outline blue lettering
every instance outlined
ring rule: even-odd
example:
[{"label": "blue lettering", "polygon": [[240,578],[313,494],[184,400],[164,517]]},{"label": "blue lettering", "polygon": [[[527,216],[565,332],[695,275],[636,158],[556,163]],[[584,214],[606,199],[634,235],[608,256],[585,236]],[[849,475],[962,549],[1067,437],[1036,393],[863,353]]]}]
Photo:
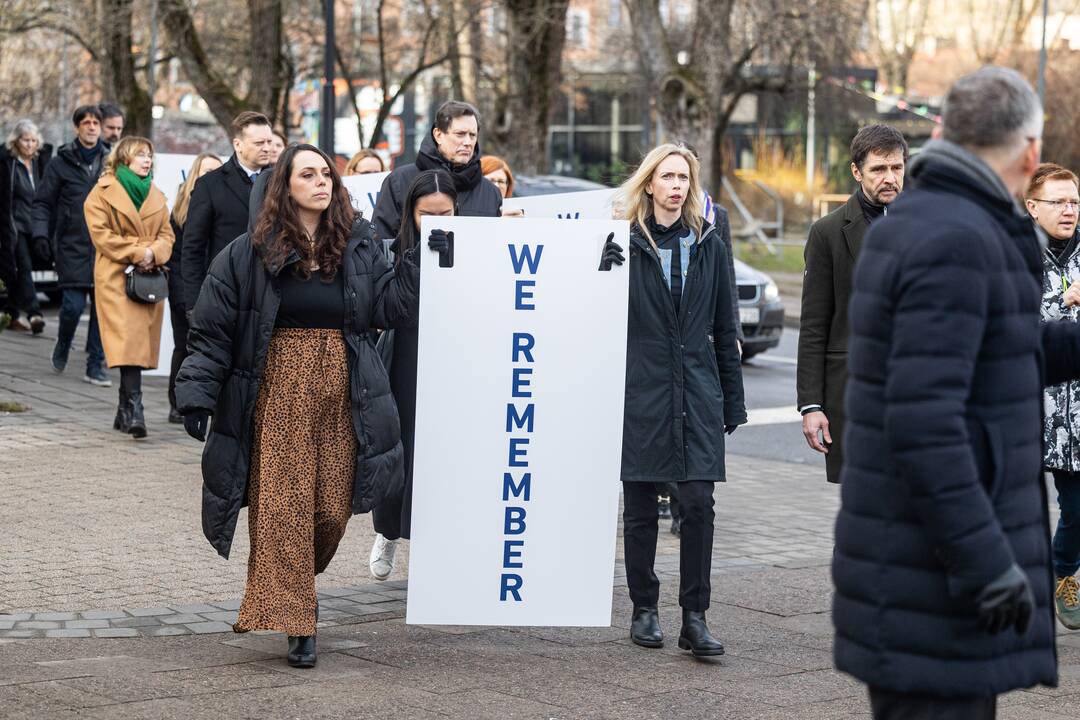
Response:
[{"label": "blue lettering", "polygon": [[526,511],[524,507],[509,506],[505,508],[504,519],[504,535],[518,535],[523,534],[526,528],[526,521],[525,523]]},{"label": "blue lettering", "polygon": [[576,212],[571,215],[570,213],[562,214],[560,213],[556,215],[558,219],[580,219],[580,212]]},{"label": "blue lettering", "polygon": [[507,503],[511,495],[515,497],[521,497],[525,501],[530,501],[531,481],[531,472],[524,473],[520,482],[515,484],[511,473],[507,472],[504,475],[502,500]]},{"label": "blue lettering", "polygon": [[511,438],[509,442],[509,459],[508,463],[509,467],[528,467],[528,462],[526,455],[528,450],[529,438]]},{"label": "blue lettering", "polygon": [[513,336],[512,362],[518,362],[521,355],[525,357],[528,362],[534,362],[532,351],[535,344],[535,339],[531,334],[515,332]]},{"label": "blue lettering", "polygon": [[515,303],[515,310],[531,310],[535,309],[535,304],[531,303],[526,303],[534,298],[534,293],[525,289],[528,287],[535,287],[536,283],[534,280],[516,280]]},{"label": "blue lettering", "polygon": [[518,398],[525,397],[532,397],[531,382],[532,368],[513,368],[512,373],[512,397]]},{"label": "blue lettering", "polygon": [[379,192],[373,193],[367,193],[369,203],[371,207],[376,207],[379,195]]},{"label": "blue lettering", "polygon": [[522,552],[516,548],[523,548],[524,544],[524,540],[506,540],[504,543],[503,567],[508,569],[523,568],[523,563],[519,561],[514,562],[515,558],[522,558]]},{"label": "blue lettering", "polygon": [[518,591],[522,586],[522,578],[518,575],[514,574],[504,573],[501,577],[501,581],[500,602],[506,602],[508,593],[513,595],[514,601],[521,602],[521,597]]},{"label": "blue lettering", "polygon": [[516,406],[512,403],[507,403],[507,410],[506,432],[512,432],[512,427],[515,426],[519,429],[526,429],[527,432],[533,432],[534,426],[534,404],[528,404],[523,414],[519,415],[517,411]]},{"label": "blue lettering", "polygon": [[524,264],[528,264],[530,274],[534,274],[537,272],[544,245],[537,245],[535,257],[532,252],[532,247],[527,245],[523,247],[520,255],[517,254],[515,245],[508,245],[512,263],[515,274],[521,274]]}]

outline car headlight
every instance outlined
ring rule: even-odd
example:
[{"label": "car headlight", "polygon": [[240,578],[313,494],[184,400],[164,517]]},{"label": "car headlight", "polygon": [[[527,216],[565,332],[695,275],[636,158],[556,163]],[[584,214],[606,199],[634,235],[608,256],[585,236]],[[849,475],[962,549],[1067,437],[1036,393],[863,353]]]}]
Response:
[{"label": "car headlight", "polygon": [[779,291],[778,287],[774,281],[768,280],[764,287],[763,299],[767,302],[771,302],[777,300],[779,297]]}]

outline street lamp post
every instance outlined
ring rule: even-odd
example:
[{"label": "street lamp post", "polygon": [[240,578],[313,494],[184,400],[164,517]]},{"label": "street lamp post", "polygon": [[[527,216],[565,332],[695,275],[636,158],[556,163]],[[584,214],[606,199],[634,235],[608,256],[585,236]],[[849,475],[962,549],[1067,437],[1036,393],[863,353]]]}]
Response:
[{"label": "street lamp post", "polygon": [[336,107],[334,88],[334,0],[325,0],[324,6],[325,14],[325,37],[324,70],[320,114],[319,145],[322,150],[334,158],[334,123]]}]

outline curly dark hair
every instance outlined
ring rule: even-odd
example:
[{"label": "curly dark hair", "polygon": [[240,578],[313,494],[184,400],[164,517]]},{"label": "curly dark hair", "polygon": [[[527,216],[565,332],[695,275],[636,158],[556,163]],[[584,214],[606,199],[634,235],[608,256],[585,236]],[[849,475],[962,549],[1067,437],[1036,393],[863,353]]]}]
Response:
[{"label": "curly dark hair", "polygon": [[[308,144],[299,144],[285,148],[275,166],[251,238],[252,245],[261,249],[265,266],[272,271],[282,267],[291,252],[295,250],[302,260],[295,267],[296,275],[306,280],[311,277],[311,265],[316,263],[325,281],[332,280],[340,266],[357,215],[332,159],[320,149]],[[298,154],[305,151],[317,153],[325,160],[330,170],[332,180],[331,203],[321,216],[315,239],[313,251],[299,216],[298,206],[290,193],[290,181],[294,160]]]}]

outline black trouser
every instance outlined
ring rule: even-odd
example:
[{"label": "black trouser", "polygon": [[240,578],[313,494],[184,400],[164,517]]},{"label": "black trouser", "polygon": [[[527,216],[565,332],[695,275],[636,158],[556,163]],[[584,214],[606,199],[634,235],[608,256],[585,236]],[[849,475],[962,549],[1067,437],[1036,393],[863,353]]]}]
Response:
[{"label": "black trouser", "polygon": [[993,720],[996,716],[996,696],[946,698],[923,694],[901,693],[870,687],[869,694],[874,720]]},{"label": "black trouser", "polygon": [[672,520],[677,522],[680,518],[679,499],[679,483],[669,482],[665,484],[666,493],[669,499],[669,504]]},{"label": "black trouser", "polygon": [[10,248],[6,247],[2,250],[6,254],[4,270],[0,276],[7,286],[8,296],[7,309],[13,319],[17,319],[22,312],[28,318],[41,315],[41,311],[32,277],[32,258],[29,245],[30,239],[22,234],[18,234]]},{"label": "black trouser", "polygon": [[[680,587],[679,604],[685,609],[703,612],[709,608],[711,591],[710,577],[713,540],[713,499],[714,483],[705,481],[678,482],[679,507],[682,520],[680,540]],[[658,528],[658,492],[664,488],[648,482],[624,482],[624,555],[630,596],[635,607],[654,607],[658,604],[660,584],[654,570]]]},{"label": "black trouser", "polygon": [[170,285],[170,296],[169,300],[170,318],[174,345],[172,353],[168,389],[168,396],[171,408],[176,410],[175,383],[177,374],[183,362],[188,355],[187,344],[187,338],[189,327],[186,310],[179,296],[173,294],[172,282]]}]

